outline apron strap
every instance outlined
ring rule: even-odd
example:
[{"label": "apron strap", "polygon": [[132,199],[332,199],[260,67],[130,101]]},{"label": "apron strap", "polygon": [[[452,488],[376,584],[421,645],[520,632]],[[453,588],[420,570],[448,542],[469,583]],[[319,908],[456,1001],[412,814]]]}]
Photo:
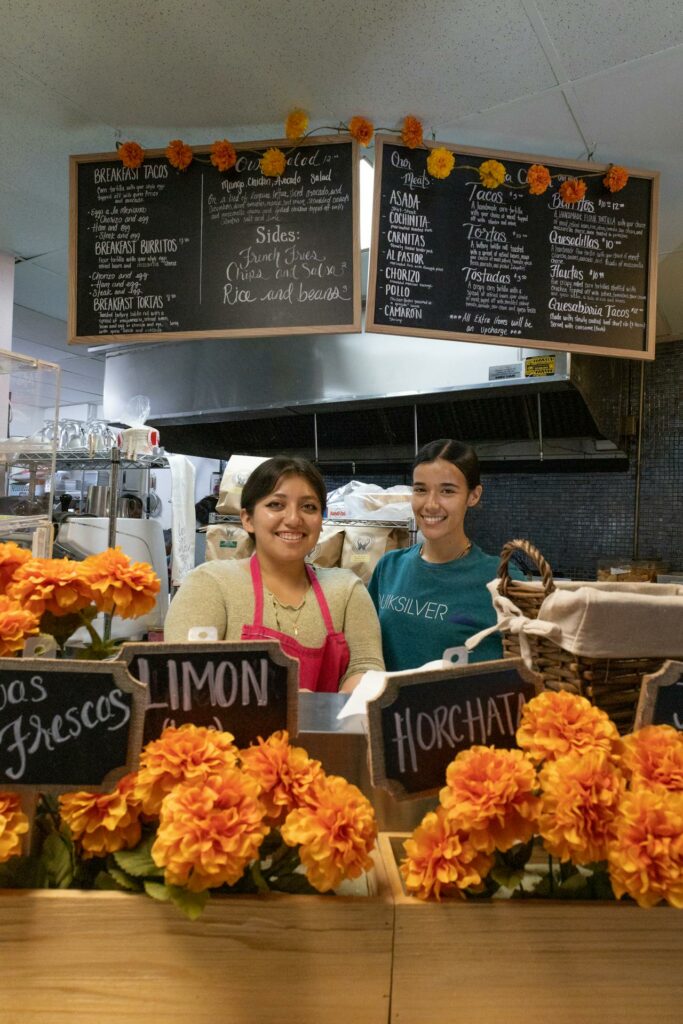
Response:
[{"label": "apron strap", "polygon": [[335,631],[328,605],[321,586],[314,571],[310,565],[306,564],[306,570],[320,609],[328,635],[332,635]]},{"label": "apron strap", "polygon": [[262,578],[259,563],[255,552],[250,559],[250,569],[254,594],[255,606],[254,621],[253,625],[259,627],[263,627],[263,610],[264,602]]}]

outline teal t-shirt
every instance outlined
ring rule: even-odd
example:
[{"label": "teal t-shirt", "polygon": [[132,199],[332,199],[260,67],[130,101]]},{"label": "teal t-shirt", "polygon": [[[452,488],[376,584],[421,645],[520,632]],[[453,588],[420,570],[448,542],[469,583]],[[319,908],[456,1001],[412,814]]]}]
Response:
[{"label": "teal t-shirt", "polygon": [[[379,560],[369,584],[369,591],[378,613],[381,627],[384,659],[387,671],[397,671],[417,667],[436,659],[457,660],[456,648],[461,648],[469,637],[496,623],[497,618],[486,584],[497,576],[500,558],[485,553],[474,544],[466,557],[440,564],[426,562],[420,557],[418,544],[409,548],[389,552]],[[503,654],[500,634],[494,632],[469,653],[469,661],[483,661],[501,658]]]}]

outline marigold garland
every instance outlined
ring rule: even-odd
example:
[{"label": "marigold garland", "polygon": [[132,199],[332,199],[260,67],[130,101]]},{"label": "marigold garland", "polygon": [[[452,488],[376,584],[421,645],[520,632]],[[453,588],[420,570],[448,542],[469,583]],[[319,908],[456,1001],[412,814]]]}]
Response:
[{"label": "marigold garland", "polygon": [[611,165],[607,173],[603,179],[603,183],[608,190],[613,193],[620,191],[625,187],[628,182],[629,178],[628,172],[622,167],[618,165]]},{"label": "marigold garland", "polygon": [[236,149],[228,139],[214,141],[211,147],[210,154],[210,161],[214,167],[221,172],[227,171],[233,167],[237,160],[237,156]]},{"label": "marigold garland", "polygon": [[32,558],[18,567],[11,582],[7,586],[7,596],[18,602],[27,610],[32,612],[39,617],[48,612],[56,616],[62,616],[80,611],[92,603],[93,593],[82,568],[83,563],[74,562],[66,558],[58,559],[44,559]]},{"label": "marigold garland", "polygon": [[668,790],[683,792],[683,734],[671,726],[661,725],[649,725],[623,738],[624,755],[622,765],[625,776],[630,779],[632,789],[643,787],[651,788],[660,786]]},{"label": "marigold garland", "polygon": [[262,174],[268,177],[278,177],[282,175],[286,168],[286,158],[284,153],[279,148],[271,147],[266,150],[259,161]]},{"label": "marigold garland", "polygon": [[18,545],[14,542],[10,541],[4,543],[0,543],[0,594],[4,594],[8,585],[17,569],[22,565],[33,557],[31,551]]},{"label": "marigold garland", "polygon": [[374,133],[374,125],[367,118],[360,116],[353,116],[348,124],[348,130],[351,136],[363,146],[367,146],[372,140]]},{"label": "marigold garland", "polygon": [[177,785],[184,782],[196,782],[231,768],[237,763],[238,752],[231,734],[189,724],[178,727],[168,727],[160,738],[147,744],[141,754],[134,793],[141,802],[144,814],[157,814],[166,795]]},{"label": "marigold garland", "polygon": [[430,150],[427,160],[427,170],[430,175],[438,179],[444,179],[448,177],[454,168],[456,163],[454,154],[449,150],[443,147],[438,147]]},{"label": "marigold garland", "polygon": [[575,178],[569,178],[562,183],[559,190],[560,196],[563,202],[569,205],[575,204],[583,199],[585,195],[587,186],[584,180]]},{"label": "marigold garland", "polygon": [[136,142],[132,141],[128,141],[121,144],[118,149],[118,154],[121,161],[126,168],[137,168],[142,165],[144,158],[144,149]]},{"label": "marigold garland", "polygon": [[621,742],[617,728],[605,712],[591,704],[587,699],[564,691],[544,691],[526,704],[523,709],[521,722],[516,734],[517,743],[535,763],[553,759],[574,751],[584,753],[595,748],[603,750],[613,758],[618,758],[621,751]]},{"label": "marigold garland", "polygon": [[17,794],[5,793],[0,793],[0,864],[21,852],[22,836],[28,833],[29,827],[28,818],[21,809],[20,798]]},{"label": "marigold garland", "polygon": [[171,141],[166,148],[165,154],[171,166],[178,170],[183,171],[189,166],[193,159],[193,151],[191,147],[180,140],[176,139]]},{"label": "marigold garland", "polygon": [[481,183],[485,188],[494,189],[498,187],[505,181],[506,171],[505,166],[497,160],[490,159],[485,161],[479,166],[478,171]]},{"label": "marigold garland", "polygon": [[130,849],[139,842],[141,834],[140,816],[141,806],[135,791],[136,776],[133,772],[121,779],[111,793],[97,793],[77,792],[60,796],[59,803],[61,817],[69,827],[74,840],[80,844],[85,859],[104,856],[122,849]]},{"label": "marigold garland", "polygon": [[90,556],[81,563],[81,571],[92,593],[92,597],[99,611],[112,611],[122,618],[133,618],[143,616],[154,607],[160,588],[160,581],[150,566],[146,563],[131,562],[129,558],[120,548],[116,547],[95,555]]},{"label": "marigold garland", "polygon": [[31,610],[26,608],[6,595],[0,595],[0,657],[14,656],[24,649],[27,637],[39,633],[39,617]]},{"label": "marigold garland", "polygon": [[617,899],[626,893],[642,907],[653,907],[664,899],[673,907],[683,910],[683,793],[666,791],[662,788],[651,790],[641,788],[626,795],[622,802],[613,840],[608,856],[610,879]]},{"label": "marigold garland", "polygon": [[442,806],[435,811],[427,813],[412,835],[404,844],[406,855],[399,866],[408,892],[422,899],[434,898],[439,901],[442,896],[462,895],[462,890],[480,885],[492,866],[493,859],[476,848],[465,833],[458,828],[453,818],[447,814]]},{"label": "marigold garland", "polygon": [[401,137],[404,144],[411,149],[423,146],[423,126],[421,120],[411,115],[409,115],[404,118],[401,130]]},{"label": "marigold garland", "polygon": [[266,808],[269,818],[277,820],[295,808],[302,806],[310,800],[313,784],[324,774],[320,762],[310,758],[303,748],[290,745],[287,731],[274,732],[267,740],[259,738],[257,743],[239,752],[242,770],[256,781],[261,789],[260,799]]},{"label": "marigold garland", "polygon": [[535,164],[530,166],[527,175],[527,183],[530,195],[541,195],[547,190],[551,183],[551,176],[548,168],[543,165]]},{"label": "marigold garland", "polygon": [[302,110],[297,108],[288,114],[285,124],[285,134],[287,138],[294,141],[303,137],[308,129],[309,121],[308,115]]}]

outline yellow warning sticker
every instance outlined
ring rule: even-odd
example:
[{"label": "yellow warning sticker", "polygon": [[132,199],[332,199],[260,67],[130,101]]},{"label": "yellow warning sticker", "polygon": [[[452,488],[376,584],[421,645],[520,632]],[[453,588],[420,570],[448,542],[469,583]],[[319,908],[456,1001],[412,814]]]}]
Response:
[{"label": "yellow warning sticker", "polygon": [[538,356],[525,358],[525,377],[537,377],[554,375],[555,371],[556,359],[555,355],[542,355]]}]

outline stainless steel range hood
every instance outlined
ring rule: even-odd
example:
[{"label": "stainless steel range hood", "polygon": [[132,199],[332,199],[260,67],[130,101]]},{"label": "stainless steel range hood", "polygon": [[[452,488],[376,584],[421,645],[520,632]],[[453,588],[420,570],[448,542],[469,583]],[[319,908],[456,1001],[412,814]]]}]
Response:
[{"label": "stainless steel range hood", "polygon": [[146,394],[151,400],[150,422],[159,428],[164,446],[170,451],[226,459],[231,452],[270,454],[286,451],[317,458],[322,464],[396,464],[410,461],[416,445],[439,436],[456,436],[476,444],[486,460],[510,464],[528,460],[626,460],[619,447],[623,416],[627,413],[629,370],[626,360],[556,353],[555,373],[548,377],[489,380],[492,367],[519,362],[539,352],[499,346],[371,334],[218,340],[130,346],[107,352],[105,375],[105,415],[111,420],[126,421],[125,403],[133,394]]}]

